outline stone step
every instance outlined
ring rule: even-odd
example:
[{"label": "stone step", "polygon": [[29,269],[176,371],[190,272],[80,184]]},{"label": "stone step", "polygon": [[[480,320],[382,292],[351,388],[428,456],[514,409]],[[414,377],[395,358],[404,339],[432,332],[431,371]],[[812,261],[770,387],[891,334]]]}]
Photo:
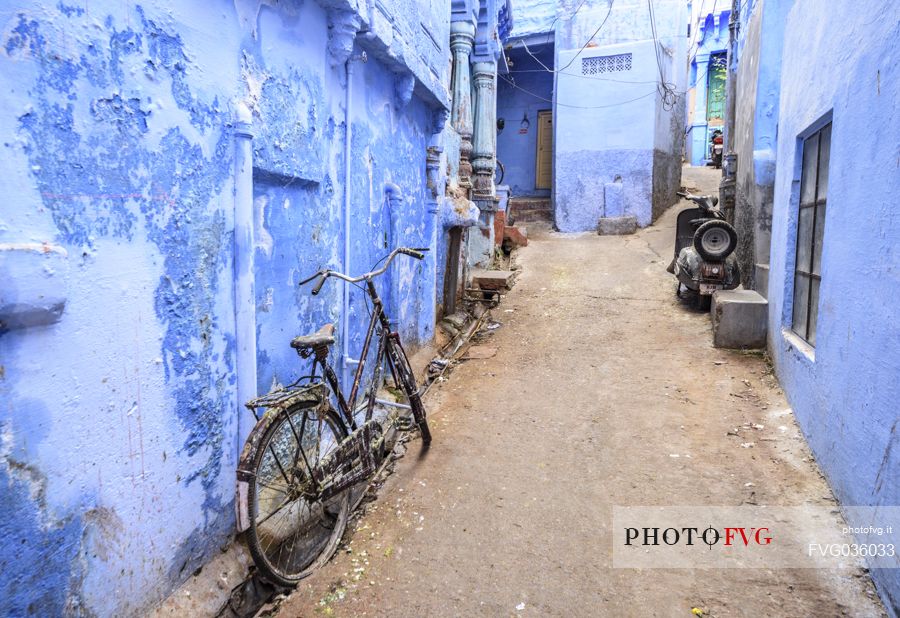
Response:
[{"label": "stone step", "polygon": [[507,209],[508,213],[507,219],[514,223],[517,222],[553,222],[553,212],[551,206],[550,198],[520,198],[510,198]]},{"label": "stone step", "polygon": [[531,198],[526,199],[520,198],[510,198],[507,207],[508,210],[529,210],[533,209],[538,210],[551,210],[550,198],[537,199]]},{"label": "stone step", "polygon": [[529,209],[525,210],[516,210],[511,216],[513,222],[518,223],[545,222],[553,222],[553,214],[551,210],[547,209]]},{"label": "stone step", "polygon": [[617,217],[603,217],[598,220],[598,234],[603,235],[626,235],[635,233],[638,228],[637,218],[632,215]]},{"label": "stone step", "polygon": [[474,270],[472,273],[472,285],[482,290],[489,290],[493,291],[510,289],[512,280],[514,275],[514,271],[492,270]]}]

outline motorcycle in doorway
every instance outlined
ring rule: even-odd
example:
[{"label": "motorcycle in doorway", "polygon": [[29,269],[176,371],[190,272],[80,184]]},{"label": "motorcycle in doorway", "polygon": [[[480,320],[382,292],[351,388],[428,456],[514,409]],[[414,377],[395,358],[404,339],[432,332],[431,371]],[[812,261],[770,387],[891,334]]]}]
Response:
[{"label": "motorcycle in doorway", "polygon": [[719,289],[734,290],[740,283],[740,269],[734,251],[737,245],[737,234],[733,226],[728,223],[718,205],[718,198],[714,196],[698,196],[678,191],[678,195],[694,202],[697,207],[684,209],[677,216],[674,256],[667,270],[677,277],[676,296],[681,298],[684,290],[693,300],[698,310],[709,311],[712,293]]},{"label": "motorcycle in doorway", "polygon": [[724,145],[723,132],[716,128],[711,137],[711,162],[716,169],[721,169],[722,165]]}]

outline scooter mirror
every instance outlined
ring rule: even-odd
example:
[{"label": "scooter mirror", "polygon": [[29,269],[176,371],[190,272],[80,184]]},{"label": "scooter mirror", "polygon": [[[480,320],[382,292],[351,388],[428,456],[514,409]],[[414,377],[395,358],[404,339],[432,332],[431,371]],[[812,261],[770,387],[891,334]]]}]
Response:
[{"label": "scooter mirror", "polygon": [[712,204],[713,206],[717,206],[719,201],[718,197],[713,196],[712,199]]}]

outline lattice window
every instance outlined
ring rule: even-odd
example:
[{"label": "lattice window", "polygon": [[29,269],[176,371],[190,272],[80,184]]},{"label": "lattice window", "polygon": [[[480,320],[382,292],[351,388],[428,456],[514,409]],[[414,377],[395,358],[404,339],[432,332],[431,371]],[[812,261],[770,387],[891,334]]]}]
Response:
[{"label": "lattice window", "polygon": [[629,71],[632,67],[632,53],[622,54],[582,58],[582,75],[596,75],[606,73]]}]

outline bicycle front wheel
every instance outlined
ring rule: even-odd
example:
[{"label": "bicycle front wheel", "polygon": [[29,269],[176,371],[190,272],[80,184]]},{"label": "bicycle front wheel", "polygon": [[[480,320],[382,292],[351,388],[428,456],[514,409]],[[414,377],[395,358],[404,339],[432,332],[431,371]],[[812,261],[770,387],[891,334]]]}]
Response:
[{"label": "bicycle front wheel", "polygon": [[333,555],[345,529],[349,514],[349,493],[344,491],[326,500],[316,499],[312,471],[335,451],[346,436],[346,430],[330,406],[313,407],[296,405],[281,411],[259,442],[252,461],[255,476],[248,489],[248,506],[251,520],[247,538],[250,552],[260,572],[269,580],[285,586],[292,586],[323,564]]},{"label": "bicycle front wheel", "polygon": [[416,383],[415,376],[405,352],[397,340],[391,340],[388,345],[388,351],[389,359],[399,383],[398,385],[407,397],[414,419],[420,431],[423,443],[426,447],[431,444],[432,438],[427,421],[426,414]]}]

